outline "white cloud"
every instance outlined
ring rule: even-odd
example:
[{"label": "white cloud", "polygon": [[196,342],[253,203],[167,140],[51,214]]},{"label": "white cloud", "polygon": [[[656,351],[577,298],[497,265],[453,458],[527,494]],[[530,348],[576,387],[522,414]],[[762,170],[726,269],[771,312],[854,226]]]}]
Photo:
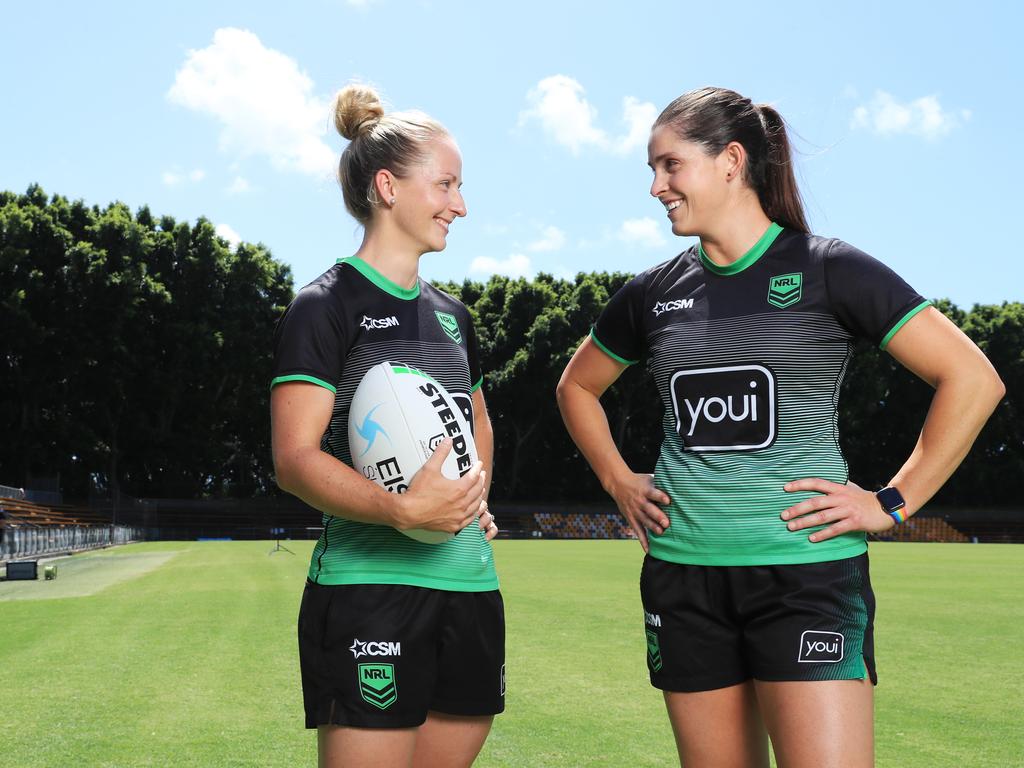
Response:
[{"label": "white cloud", "polygon": [[226,224],[220,223],[215,228],[216,235],[228,241],[229,245],[233,251],[241,241],[241,237],[233,228]]},{"label": "white cloud", "polygon": [[624,100],[623,108],[624,120],[629,126],[629,132],[616,141],[615,151],[621,154],[626,154],[634,148],[646,145],[652,126],[658,114],[655,105],[649,102],[642,102],[628,95]]},{"label": "white cloud", "polygon": [[250,190],[250,185],[247,179],[241,176],[236,176],[229,187],[226,190],[227,193],[233,195],[238,194],[242,194]]},{"label": "white cloud", "polygon": [[488,276],[492,274],[500,274],[515,278],[520,277],[526,277],[532,275],[534,271],[529,257],[523,254],[513,254],[502,261],[491,257],[478,257],[473,260],[469,268],[470,273],[479,275]]},{"label": "white cloud", "polygon": [[970,110],[962,110],[957,114],[943,109],[936,96],[925,96],[901,104],[889,93],[878,89],[870,102],[857,107],[853,112],[852,127],[865,129],[882,136],[905,134],[923,137],[932,141],[946,135],[964,121],[970,120]]},{"label": "white cloud", "polygon": [[527,250],[535,252],[558,251],[565,245],[566,239],[565,232],[554,226],[548,226],[543,229],[541,239],[533,242],[527,246]]},{"label": "white cloud", "polygon": [[662,230],[662,225],[650,217],[634,219],[628,219],[623,222],[617,234],[617,239],[629,244],[633,244],[648,248],[662,247],[667,243]]},{"label": "white cloud", "polygon": [[214,34],[212,45],[200,50],[191,50],[176,74],[174,84],[166,95],[171,102],[214,117],[221,125],[219,141],[222,150],[243,155],[266,156],[276,168],[318,175],[329,174],[334,162],[334,153],[322,138],[326,130],[328,103],[314,95],[312,81],[299,67],[295,60],[278,51],[265,47],[254,33],[236,28],[220,28]]},{"label": "white cloud", "polygon": [[544,132],[575,155],[587,147],[618,154],[624,154],[645,143],[651,126],[656,116],[656,110],[653,104],[628,96],[623,99],[623,120],[628,125],[625,135],[612,137],[603,129],[597,126],[597,110],[586,100],[584,87],[573,78],[563,75],[554,75],[543,79],[527,93],[528,108],[519,113],[519,126],[524,125],[532,120],[539,121]]},{"label": "white cloud", "polygon": [[183,173],[176,171],[165,171],[161,176],[162,182],[167,186],[176,186],[181,184],[187,180],[196,183],[205,179],[205,171],[201,169],[195,169],[187,173]]}]

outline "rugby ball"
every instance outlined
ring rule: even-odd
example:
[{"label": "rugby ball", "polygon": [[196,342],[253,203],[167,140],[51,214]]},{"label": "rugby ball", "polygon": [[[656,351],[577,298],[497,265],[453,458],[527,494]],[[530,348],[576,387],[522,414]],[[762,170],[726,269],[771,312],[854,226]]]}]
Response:
[{"label": "rugby ball", "polygon": [[[452,439],[452,449],[442,465],[442,474],[449,479],[458,479],[472,468],[478,457],[471,429],[472,416],[471,399],[465,395],[452,395],[430,375],[410,366],[392,361],[374,365],[362,378],[351,401],[348,424],[348,441],[354,468],[366,477],[391,492],[402,493],[407,490],[411,479],[446,436]],[[450,540],[454,535],[446,532],[411,529],[400,532],[418,541],[435,544]]]}]

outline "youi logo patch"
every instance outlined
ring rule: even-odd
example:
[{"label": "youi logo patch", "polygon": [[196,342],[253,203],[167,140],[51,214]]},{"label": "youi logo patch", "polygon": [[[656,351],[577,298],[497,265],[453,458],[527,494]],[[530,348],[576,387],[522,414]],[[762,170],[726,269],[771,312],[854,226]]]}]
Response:
[{"label": "youi logo patch", "polygon": [[817,663],[835,663],[841,661],[844,657],[844,635],[835,632],[806,630],[801,634],[798,662]]},{"label": "youi logo patch", "polygon": [[738,365],[734,366],[678,370],[671,378],[670,389],[676,420],[676,428],[685,448],[691,451],[739,451],[760,449],[772,445],[776,436],[776,380],[772,371],[764,365]]}]

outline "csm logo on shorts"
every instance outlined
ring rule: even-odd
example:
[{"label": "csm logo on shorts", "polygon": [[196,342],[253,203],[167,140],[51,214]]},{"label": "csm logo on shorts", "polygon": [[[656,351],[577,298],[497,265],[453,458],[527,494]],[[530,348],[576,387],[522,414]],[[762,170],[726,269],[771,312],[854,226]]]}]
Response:
[{"label": "csm logo on shorts", "polygon": [[798,662],[823,663],[833,663],[841,661],[844,656],[844,636],[839,633],[824,631],[817,631],[807,630],[802,633],[800,640],[800,647],[798,657]]},{"label": "csm logo on shorts", "polygon": [[359,658],[362,656],[401,656],[401,642],[396,642],[362,641],[358,639],[354,639],[352,646],[348,649],[353,653],[354,658]]},{"label": "csm logo on shorts", "polygon": [[765,448],[774,442],[776,434],[776,381],[772,370],[760,364],[679,370],[671,377],[670,388],[676,421],[676,428],[685,448],[691,451],[738,451]]}]

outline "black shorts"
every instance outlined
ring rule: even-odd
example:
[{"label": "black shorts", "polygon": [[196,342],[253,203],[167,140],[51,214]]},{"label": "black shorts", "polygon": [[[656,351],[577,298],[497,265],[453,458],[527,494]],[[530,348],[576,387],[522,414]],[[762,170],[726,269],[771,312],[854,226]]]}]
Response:
[{"label": "black shorts", "polygon": [[734,685],[752,678],[764,681],[807,681],[869,678],[877,685],[873,643],[874,597],[869,580],[867,553],[853,558],[812,564],[752,566],[708,566],[675,564],[646,556],[641,575],[648,666],[652,685],[662,690],[680,692],[706,691]]},{"label": "black shorts", "polygon": [[424,723],[428,710],[454,715],[485,716],[503,712],[505,690],[503,601],[499,592],[456,592],[401,585],[319,585],[306,581],[298,622],[299,647],[306,728],[329,724],[376,728],[414,727]]}]

